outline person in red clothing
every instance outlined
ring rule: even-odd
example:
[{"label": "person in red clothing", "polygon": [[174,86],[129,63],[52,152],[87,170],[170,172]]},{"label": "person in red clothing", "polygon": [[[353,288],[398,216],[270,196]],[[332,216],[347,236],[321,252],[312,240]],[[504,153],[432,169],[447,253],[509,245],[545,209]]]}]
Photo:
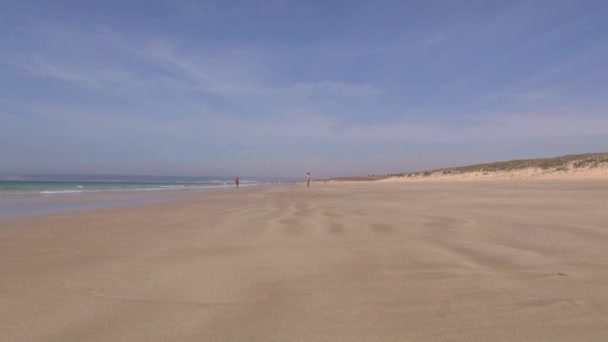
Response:
[{"label": "person in red clothing", "polygon": [[239,186],[239,178],[238,175],[235,179],[235,181],[234,181],[236,185],[236,188],[240,187]]}]

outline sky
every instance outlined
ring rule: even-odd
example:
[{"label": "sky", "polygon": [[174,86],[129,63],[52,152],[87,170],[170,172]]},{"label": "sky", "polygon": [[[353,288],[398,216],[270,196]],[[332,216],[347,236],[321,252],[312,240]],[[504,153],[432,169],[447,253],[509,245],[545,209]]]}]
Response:
[{"label": "sky", "polygon": [[308,172],[318,177],[396,173],[503,160],[608,151],[608,1],[390,1],[302,1],[280,0],[208,1],[67,1],[0,1],[0,175],[37,174],[86,174],[300,176]]}]

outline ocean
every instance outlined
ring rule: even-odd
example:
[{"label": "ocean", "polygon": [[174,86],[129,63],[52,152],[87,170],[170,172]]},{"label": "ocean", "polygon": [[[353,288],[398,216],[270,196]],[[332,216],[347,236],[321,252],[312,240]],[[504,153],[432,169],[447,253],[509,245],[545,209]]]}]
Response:
[{"label": "ocean", "polygon": [[[77,175],[61,176],[37,176],[21,176],[16,180],[6,180],[0,181],[0,218],[8,218],[50,213],[69,210],[89,208],[96,208],[153,202],[159,200],[148,196],[142,196],[146,193],[151,193],[193,191],[202,191],[212,189],[227,189],[235,187],[233,177],[183,177],[161,176],[81,176]],[[291,179],[265,178],[252,178],[240,177],[240,187],[247,187],[269,185],[283,183],[293,183]],[[100,194],[112,195],[101,198]]]},{"label": "ocean", "polygon": [[[0,196],[29,195],[33,194],[50,195],[84,193],[117,192],[195,190],[230,187],[234,186],[233,177],[186,177],[164,176],[127,176],[57,175],[32,175],[15,177],[17,180],[0,180]],[[262,178],[249,179],[245,178],[240,181],[241,186],[252,186],[280,182],[280,179]]]}]

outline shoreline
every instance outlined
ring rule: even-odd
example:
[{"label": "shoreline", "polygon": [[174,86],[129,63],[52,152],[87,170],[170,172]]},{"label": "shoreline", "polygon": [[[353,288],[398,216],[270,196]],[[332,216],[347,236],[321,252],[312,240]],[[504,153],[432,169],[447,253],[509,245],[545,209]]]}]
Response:
[{"label": "shoreline", "polygon": [[[218,191],[232,191],[233,187],[214,187],[184,190],[180,189],[172,189],[152,191],[109,191],[49,194],[41,194],[37,193],[0,196],[0,222],[4,220],[51,215],[57,213],[76,213],[82,211],[110,208],[130,207],[154,203],[171,202],[184,195]],[[267,185],[256,185],[254,186],[244,186],[239,189],[255,188]]]},{"label": "shoreline", "polygon": [[[153,191],[120,191],[69,193],[65,193],[49,195],[36,193],[13,196],[0,196],[0,222],[18,219],[25,219],[57,214],[77,214],[83,212],[106,209],[117,209],[125,207],[138,207],[158,203],[167,203],[177,201],[186,201],[203,193],[231,191],[235,191],[234,185],[229,187],[212,187],[200,189],[172,189]],[[537,182],[566,182],[581,183],[608,180],[608,168],[595,170],[590,173],[584,170],[578,172],[558,173],[531,172],[527,170],[521,173],[499,173],[495,172],[485,175],[479,172],[456,175],[443,175],[417,176],[411,177],[403,176],[369,180],[364,179],[360,180],[345,179],[341,180],[313,180],[310,185],[314,188],[335,185],[378,184],[382,183],[395,184],[411,184],[490,183],[520,182],[524,183]],[[306,188],[305,182],[279,184],[260,184],[240,187],[237,191],[242,191],[272,187],[299,187]]]}]

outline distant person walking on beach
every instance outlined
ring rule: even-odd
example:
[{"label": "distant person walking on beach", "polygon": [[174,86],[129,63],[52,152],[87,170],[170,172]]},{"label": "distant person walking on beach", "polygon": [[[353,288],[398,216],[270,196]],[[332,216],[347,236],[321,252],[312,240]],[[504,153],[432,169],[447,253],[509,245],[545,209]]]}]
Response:
[{"label": "distant person walking on beach", "polygon": [[235,179],[235,181],[234,181],[236,185],[236,188],[239,188],[239,179],[238,175]]},{"label": "distant person walking on beach", "polygon": [[307,186],[308,187],[310,186],[310,182],[311,178],[310,172],[308,172],[306,176]]}]

